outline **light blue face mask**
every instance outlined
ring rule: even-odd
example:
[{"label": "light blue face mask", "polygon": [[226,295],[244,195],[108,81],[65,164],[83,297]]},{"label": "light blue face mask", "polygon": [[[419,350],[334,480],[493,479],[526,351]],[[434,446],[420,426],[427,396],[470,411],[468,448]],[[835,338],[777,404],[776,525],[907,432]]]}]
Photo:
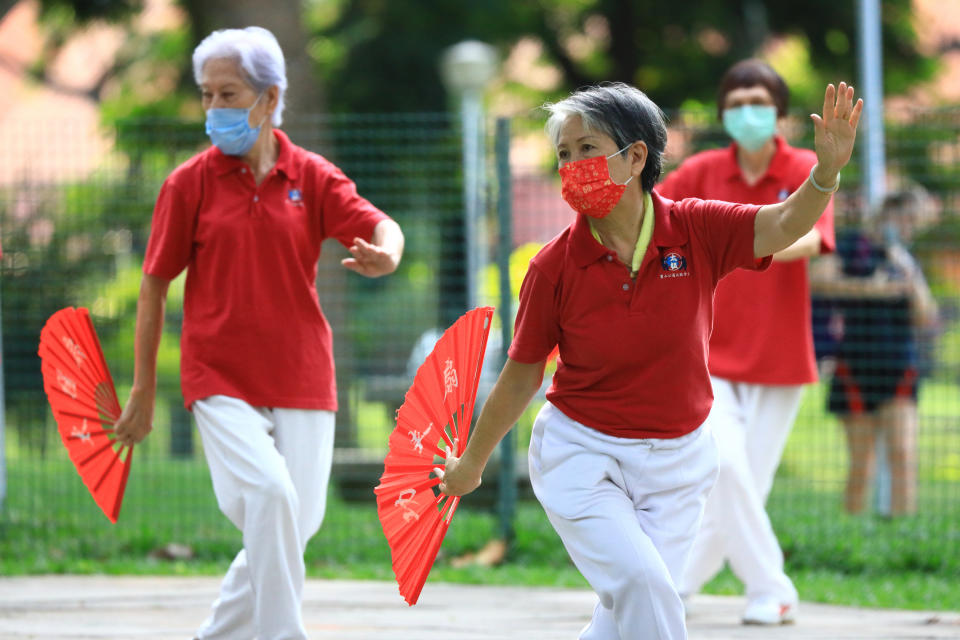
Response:
[{"label": "light blue face mask", "polygon": [[221,150],[224,154],[234,156],[243,156],[252,148],[258,137],[263,123],[254,128],[249,126],[249,115],[259,101],[263,94],[261,93],[249,108],[218,108],[206,110],[206,132],[213,144]]},{"label": "light blue face mask", "polygon": [[777,113],[776,107],[767,105],[745,105],[723,110],[723,123],[725,131],[743,148],[748,151],[755,151],[761,147],[775,134]]}]

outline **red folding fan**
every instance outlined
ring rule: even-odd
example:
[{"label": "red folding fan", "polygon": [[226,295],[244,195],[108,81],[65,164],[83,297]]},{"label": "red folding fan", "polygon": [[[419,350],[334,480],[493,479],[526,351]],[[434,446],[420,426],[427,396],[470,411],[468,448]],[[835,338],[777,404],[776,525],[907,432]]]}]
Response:
[{"label": "red folding fan", "polygon": [[435,461],[435,457],[445,458],[445,446],[458,458],[466,447],[484,355],[494,308],[482,307],[468,312],[447,329],[419,369],[401,407],[397,412],[396,426],[389,439],[389,449],[384,462],[384,472],[376,489],[378,514],[391,551],[393,567],[402,595],[410,606],[416,603],[459,502],[459,497],[450,497],[434,490],[441,480],[431,474],[434,468],[443,464]]},{"label": "red folding fan", "polygon": [[116,523],[130,469],[132,448],[121,445],[114,439],[112,426],[122,413],[115,389],[88,311],[71,307],[60,310],[51,316],[42,330],[39,349],[45,390],[63,442],[79,474],[96,502],[110,521]]}]

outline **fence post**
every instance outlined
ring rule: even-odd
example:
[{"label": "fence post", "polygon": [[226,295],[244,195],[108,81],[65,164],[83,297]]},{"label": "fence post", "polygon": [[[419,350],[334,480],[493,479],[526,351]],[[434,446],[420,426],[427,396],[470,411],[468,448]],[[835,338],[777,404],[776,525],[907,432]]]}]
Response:
[{"label": "fence post", "polygon": [[[513,318],[513,300],[510,273],[510,257],[512,246],[512,190],[510,160],[510,122],[508,118],[501,117],[496,120],[495,149],[498,192],[497,206],[498,224],[497,260],[500,292],[499,309],[502,341],[500,369],[506,360],[506,354],[511,338]],[[516,428],[511,428],[500,444],[500,468],[498,482],[497,510],[501,537],[510,551],[514,538],[514,518],[517,495],[515,466]]]},{"label": "fence post", "polygon": [[[875,215],[883,199],[885,191],[885,151],[883,121],[882,51],[881,34],[882,7],[879,0],[858,0],[859,71],[861,90],[865,105],[863,115],[863,140],[860,147],[863,167],[862,187],[865,205],[870,215]],[[891,515],[891,472],[888,461],[887,438],[885,433],[876,439],[875,485],[874,500],[877,513],[883,515]]]},{"label": "fence post", "polygon": [[[5,399],[4,361],[2,350],[2,339],[0,339],[0,513],[4,509],[7,492],[6,456],[5,441]],[[2,337],[2,311],[0,311],[0,337]],[[2,309],[2,299],[0,299],[0,309]]]}]

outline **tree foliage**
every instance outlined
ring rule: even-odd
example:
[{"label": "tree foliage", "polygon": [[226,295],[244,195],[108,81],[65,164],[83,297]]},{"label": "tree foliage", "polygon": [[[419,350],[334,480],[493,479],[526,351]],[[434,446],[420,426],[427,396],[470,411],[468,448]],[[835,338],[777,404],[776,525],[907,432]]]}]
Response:
[{"label": "tree foliage", "polygon": [[[98,19],[104,19],[114,21],[126,18],[140,10],[143,5],[143,0],[40,0],[40,10],[42,18],[49,19],[55,15],[59,20],[66,16],[71,21],[83,23]],[[17,0],[0,0],[0,19],[17,4]]]},{"label": "tree foliage", "polygon": [[[717,78],[734,62],[757,54],[767,59],[787,78],[796,104],[817,103],[824,82],[844,79],[856,82],[857,0],[686,0],[680,3],[649,0],[486,0],[482,3],[424,0],[414,3],[365,0],[283,0],[279,3],[176,0],[189,17],[185,33],[135,40],[118,62],[117,75],[135,59],[169,64],[171,52],[178,58],[177,100],[170,94],[144,101],[155,106],[141,108],[151,115],[183,115],[183,99],[194,97],[188,57],[193,46],[212,29],[260,24],[276,32],[289,58],[292,114],[326,110],[359,112],[436,111],[448,108],[448,98],[439,74],[438,61],[445,48],[464,39],[479,39],[497,46],[504,60],[521,40],[532,40],[541,47],[541,63],[559,73],[559,80],[548,89],[531,89],[521,76],[504,87],[535,102],[563,95],[577,87],[605,80],[620,80],[641,87],[659,104],[669,108],[689,102],[711,103],[715,94]],[[932,76],[937,61],[919,52],[912,17],[912,0],[881,0],[885,90],[895,95]],[[140,10],[143,0],[41,0],[42,14],[56,41],[72,27],[96,19],[121,20]]]},{"label": "tree foliage", "polygon": [[[327,87],[330,106],[337,110],[364,111],[434,110],[446,107],[446,97],[436,64],[444,48],[469,37],[495,44],[505,56],[519,39],[532,38],[541,43],[543,62],[559,69],[561,80],[552,93],[561,95],[580,86],[604,80],[618,80],[637,85],[663,106],[678,106],[689,100],[712,102],[718,77],[735,61],[758,54],[769,58],[792,85],[795,100],[815,100],[825,81],[856,80],[856,2],[823,0],[688,0],[680,3],[649,0],[543,0],[528,2],[489,0],[482,3],[452,3],[445,0],[425,0],[414,4],[367,0],[313,1],[307,10],[308,26],[314,33],[310,52]],[[883,1],[883,45],[887,91],[896,93],[932,74],[936,64],[917,51],[909,0]],[[777,58],[778,43],[788,45]]]}]

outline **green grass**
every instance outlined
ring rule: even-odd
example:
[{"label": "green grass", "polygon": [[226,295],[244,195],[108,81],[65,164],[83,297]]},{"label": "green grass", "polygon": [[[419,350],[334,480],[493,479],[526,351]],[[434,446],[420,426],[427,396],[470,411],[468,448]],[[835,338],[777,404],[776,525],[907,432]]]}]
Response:
[{"label": "green grass", "polygon": [[[0,523],[0,574],[61,573],[150,574],[221,574],[240,545],[239,534],[218,513],[203,463],[146,461],[131,480],[120,522],[111,526],[88,497],[69,464],[51,461],[31,466],[19,461],[9,469],[11,493]],[[830,501],[789,486],[771,502],[771,511],[787,557],[788,570],[805,600],[872,606],[942,610],[955,608],[960,599],[959,530],[956,517],[919,517],[894,521],[846,516],[835,506],[836,496]],[[431,576],[433,581],[586,587],[537,504],[522,501],[516,516],[516,540],[509,562],[499,567],[454,569],[449,559],[479,548],[496,535],[497,523],[491,513],[463,508],[458,511]],[[324,526],[307,548],[308,573],[313,577],[393,580],[389,554],[372,503],[343,502],[333,491]],[[186,562],[152,559],[150,552],[169,542],[188,543],[196,555]],[[707,587],[707,593],[741,593],[740,583],[725,571]]]},{"label": "green grass", "polygon": [[[953,385],[935,383],[925,386],[920,400],[924,421],[920,439],[920,513],[916,516],[894,520],[844,514],[839,505],[847,461],[842,433],[835,419],[823,412],[823,386],[810,388],[794,429],[768,507],[785,554],[788,571],[805,600],[857,605],[955,611],[960,600],[960,435],[960,391]],[[0,575],[47,573],[166,574],[221,574],[240,546],[240,534],[219,514],[202,454],[190,460],[167,460],[165,433],[138,450],[119,523],[112,526],[94,504],[56,441],[43,459],[8,442],[8,498],[0,519]],[[498,520],[488,511],[472,509],[467,498],[454,519],[430,579],[455,582],[586,587],[536,502],[520,502],[515,520],[516,540],[508,563],[495,568],[452,568],[450,559],[478,549],[497,534]],[[389,553],[377,517],[371,491],[365,502],[345,502],[334,488],[323,527],[306,550],[308,573],[315,577],[393,580]],[[195,555],[189,560],[168,561],[151,557],[151,552],[171,542],[189,545]],[[741,584],[726,570],[705,588],[708,593],[741,594]],[[381,407],[367,407],[367,418],[383,421]]]}]

